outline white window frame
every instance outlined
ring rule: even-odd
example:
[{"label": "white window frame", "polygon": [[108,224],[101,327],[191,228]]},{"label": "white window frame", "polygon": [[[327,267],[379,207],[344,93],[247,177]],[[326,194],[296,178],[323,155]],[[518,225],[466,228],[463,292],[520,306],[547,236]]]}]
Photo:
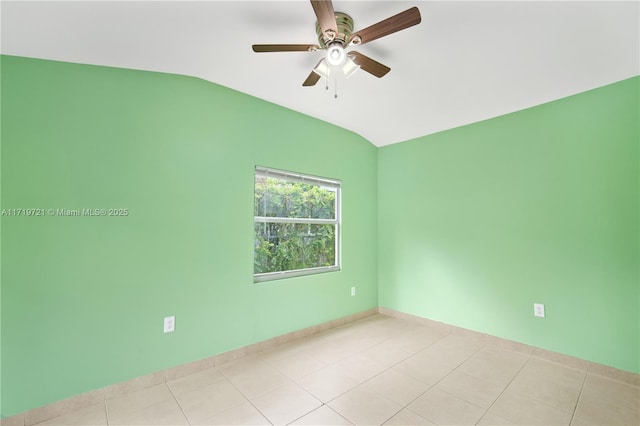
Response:
[{"label": "white window frame", "polygon": [[[340,251],[341,241],[341,181],[337,179],[326,178],[293,172],[257,166],[256,165],[254,175],[254,197],[255,195],[255,178],[259,176],[275,178],[283,180],[312,184],[333,189],[336,191],[335,207],[335,219],[293,218],[254,216],[254,228],[256,223],[281,223],[304,224],[335,224],[335,265],[302,269],[253,274],[255,283],[281,279],[337,271],[341,270],[341,255]],[[254,248],[254,259],[255,257],[255,246]]]}]

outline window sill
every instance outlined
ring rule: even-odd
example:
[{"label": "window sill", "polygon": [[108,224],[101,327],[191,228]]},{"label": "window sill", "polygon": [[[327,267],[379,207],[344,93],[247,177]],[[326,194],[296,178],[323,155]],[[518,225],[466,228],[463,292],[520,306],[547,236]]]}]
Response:
[{"label": "window sill", "polygon": [[291,271],[271,272],[270,273],[254,274],[254,283],[270,281],[289,278],[318,274],[330,272],[340,271],[341,270],[340,266],[330,266],[326,267],[322,267]]}]

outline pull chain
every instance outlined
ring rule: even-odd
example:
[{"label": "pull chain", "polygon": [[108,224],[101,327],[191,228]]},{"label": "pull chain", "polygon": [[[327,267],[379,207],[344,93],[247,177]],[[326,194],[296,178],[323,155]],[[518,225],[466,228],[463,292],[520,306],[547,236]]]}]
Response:
[{"label": "pull chain", "polygon": [[[325,90],[329,91],[329,83],[332,76],[331,70],[328,70],[327,74],[327,78],[325,80]],[[334,99],[337,99],[338,96],[337,91],[337,77],[335,77],[333,78],[334,86]]]}]

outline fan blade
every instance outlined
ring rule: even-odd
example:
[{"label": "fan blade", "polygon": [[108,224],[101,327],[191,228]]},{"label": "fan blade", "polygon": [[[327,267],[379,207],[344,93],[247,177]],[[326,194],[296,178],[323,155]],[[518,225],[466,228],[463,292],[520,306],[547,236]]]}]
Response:
[{"label": "fan blade", "polygon": [[283,52],[306,51],[314,51],[320,49],[320,46],[316,45],[302,44],[253,44],[252,47],[253,51],[261,53],[264,52]]},{"label": "fan blade", "polygon": [[[312,71],[307,78],[303,83],[303,86],[307,87],[310,86],[314,86],[319,80],[321,76],[317,73],[314,71]],[[314,69],[317,68],[324,59],[323,59],[318,62],[318,63]]]},{"label": "fan blade", "polygon": [[419,24],[421,21],[421,16],[418,7],[412,7],[412,8],[386,19],[357,32],[353,33],[349,41],[355,44],[363,44],[410,27]]},{"label": "fan blade", "polygon": [[390,70],[390,68],[358,52],[352,51],[348,55],[352,55],[355,63],[361,67],[365,71],[379,78],[380,78],[387,74]]},{"label": "fan blade", "polygon": [[322,32],[325,33],[329,30],[333,31],[333,36],[337,35],[337,26],[334,9],[331,0],[310,0],[311,4],[313,8]]},{"label": "fan blade", "polygon": [[313,71],[312,71],[302,85],[305,87],[313,86],[319,81],[320,77],[321,76]]}]

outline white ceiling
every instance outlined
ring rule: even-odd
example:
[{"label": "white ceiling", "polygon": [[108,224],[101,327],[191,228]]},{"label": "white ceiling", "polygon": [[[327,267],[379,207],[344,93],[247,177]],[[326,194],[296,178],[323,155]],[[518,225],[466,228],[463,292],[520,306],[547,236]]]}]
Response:
[{"label": "white ceiling", "polygon": [[1,52],[5,54],[197,76],[332,123],[361,135],[378,146],[399,142],[523,109],[640,74],[640,1],[529,1],[333,1],[335,10],[351,14],[358,30],[416,5],[422,14],[422,24],[360,46],[357,50],[391,67],[391,72],[380,80],[360,70],[347,80],[338,78],[338,99],[334,99],[333,83],[327,92],[323,80],[310,89],[300,86],[324,52],[252,53],[252,43],[316,43],[315,16],[309,1],[78,1],[67,2],[1,1]]}]

